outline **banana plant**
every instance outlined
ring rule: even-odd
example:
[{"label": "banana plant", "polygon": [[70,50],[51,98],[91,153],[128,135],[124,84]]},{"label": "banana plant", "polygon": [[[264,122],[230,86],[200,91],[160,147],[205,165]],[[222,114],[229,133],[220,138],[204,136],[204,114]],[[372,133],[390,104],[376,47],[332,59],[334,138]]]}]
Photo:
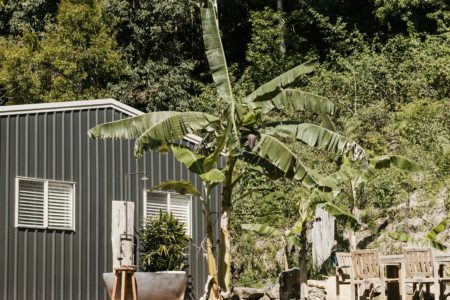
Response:
[{"label": "banana plant", "polygon": [[[191,171],[201,176],[217,168],[220,155],[224,153],[226,157],[225,166],[219,170],[223,175],[220,220],[220,245],[219,261],[217,266],[218,274],[210,274],[214,279],[215,290],[231,292],[231,269],[230,240],[228,227],[231,210],[231,195],[236,182],[234,171],[238,159],[253,165],[272,178],[286,177],[297,181],[309,188],[319,187],[323,190],[332,189],[332,183],[306,165],[279,138],[278,134],[290,134],[298,141],[342,155],[350,156],[352,160],[365,160],[364,151],[357,143],[335,132],[331,119],[336,109],[333,102],[323,97],[291,87],[297,78],[313,72],[317,65],[316,61],[306,62],[284,73],[258,88],[247,96],[241,99],[234,96],[220,35],[215,9],[211,0],[205,0],[200,2],[200,9],[205,49],[213,80],[217,90],[217,95],[226,102],[226,108],[221,116],[215,116],[201,112],[152,112],[123,120],[102,124],[91,129],[88,134],[93,138],[135,139],[134,155],[138,158],[146,151],[172,151],[176,158]],[[264,115],[283,110],[294,111],[305,111],[315,114],[320,124],[312,124],[302,123],[296,120],[265,123],[263,119]],[[193,132],[201,137],[202,141],[193,151],[176,144],[180,139]],[[287,127],[283,124],[299,124]]]},{"label": "banana plant", "polygon": [[444,231],[447,227],[449,221],[449,217],[447,216],[437,225],[420,241],[403,232],[391,232],[388,234],[390,238],[399,241],[406,243],[415,245],[419,245],[431,247],[438,250],[443,251],[447,249],[447,246],[441,243],[436,240],[437,236]]},{"label": "banana plant", "polygon": [[301,298],[304,299],[307,295],[308,288],[307,283],[307,263],[306,258],[308,254],[307,240],[307,230],[312,224],[316,208],[320,208],[326,211],[331,215],[338,219],[342,220],[346,226],[356,230],[360,226],[355,217],[344,209],[332,203],[332,199],[329,193],[325,193],[315,189],[308,197],[299,201],[299,218],[293,226],[283,232],[275,228],[265,224],[242,224],[240,228],[255,232],[262,235],[282,238],[283,242],[284,257],[284,266],[286,270],[289,268],[288,259],[292,249],[296,249],[299,253],[300,285]]},{"label": "banana plant", "polygon": [[[359,164],[351,161],[346,158],[342,158],[338,171],[326,177],[326,179],[334,184],[333,190],[324,192],[316,189],[313,195],[320,202],[332,204],[338,196],[345,197],[349,210],[359,223],[360,208],[362,203],[362,197],[359,192],[364,184],[373,179],[378,173],[382,169],[394,168],[406,172],[417,172],[422,170],[422,167],[413,161],[404,157],[396,155],[385,155],[367,159],[367,163]],[[346,228],[351,250],[355,250],[357,246],[355,230],[358,228],[350,226]]]},{"label": "banana plant", "polygon": [[[204,189],[203,196],[190,181],[180,180],[179,181],[173,180],[164,181],[153,187],[149,190],[162,190],[164,191],[171,190],[183,195],[190,195],[198,197],[202,204],[202,211],[205,217],[206,231],[206,237],[203,242],[206,249],[207,262],[208,266],[208,275],[212,283],[205,299],[220,299],[220,291],[218,285],[213,283],[218,282],[218,274],[214,240],[212,217],[211,208],[212,200],[211,193],[214,187],[223,182],[225,178],[224,174],[219,170],[214,168],[206,172],[202,173],[199,177],[203,183]],[[206,158],[196,154],[188,149],[172,146],[178,160],[184,163],[185,166],[197,172],[197,168],[202,168],[201,164],[195,165],[199,160],[203,160]]]}]

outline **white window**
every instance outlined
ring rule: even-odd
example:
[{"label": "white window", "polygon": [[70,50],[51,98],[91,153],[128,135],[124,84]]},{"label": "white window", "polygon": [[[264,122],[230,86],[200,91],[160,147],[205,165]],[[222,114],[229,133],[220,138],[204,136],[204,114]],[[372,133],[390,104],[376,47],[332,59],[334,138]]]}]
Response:
[{"label": "white window", "polygon": [[15,206],[15,227],[22,227],[43,228],[69,230],[74,230],[74,213],[75,183],[40,179],[34,178],[16,177]]},{"label": "white window", "polygon": [[185,227],[187,235],[191,235],[191,198],[192,197],[174,193],[160,192],[145,192],[144,201],[144,207],[146,208],[144,211],[144,219],[148,216],[154,216],[158,215],[160,210],[172,213],[172,215],[183,223]]}]

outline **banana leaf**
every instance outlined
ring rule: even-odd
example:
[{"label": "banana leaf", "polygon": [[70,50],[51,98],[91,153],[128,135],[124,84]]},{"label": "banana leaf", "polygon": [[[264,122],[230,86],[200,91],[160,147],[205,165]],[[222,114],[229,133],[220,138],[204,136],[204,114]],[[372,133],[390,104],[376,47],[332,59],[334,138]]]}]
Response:
[{"label": "banana leaf", "polygon": [[176,145],[171,145],[170,148],[174,154],[175,158],[180,162],[186,166],[190,171],[196,174],[202,174],[205,172],[204,163],[205,157],[196,153],[185,147],[180,146]]},{"label": "banana leaf", "polygon": [[197,112],[186,112],[184,113],[180,113],[166,119],[156,124],[148,129],[136,140],[134,152],[136,157],[141,157],[144,151],[149,150],[153,150],[162,145],[181,139],[187,134],[196,132],[205,129],[218,122],[219,118],[205,113]]},{"label": "banana leaf", "polygon": [[447,249],[447,246],[435,240],[431,240],[425,239],[422,243],[423,246],[428,246],[438,250],[443,251]]},{"label": "banana leaf", "polygon": [[217,18],[214,6],[210,0],[206,0],[201,8],[201,17],[203,33],[203,37],[205,48],[207,58],[215,85],[216,85],[219,96],[230,102],[234,101],[233,98],[232,90],[225,56],[218,26]]},{"label": "banana leaf", "polygon": [[212,169],[207,172],[203,174],[200,175],[200,178],[204,181],[212,183],[219,183],[224,181],[225,179],[225,175],[220,170],[216,169]]},{"label": "banana leaf", "polygon": [[348,227],[354,230],[356,230],[360,227],[359,223],[355,217],[349,212],[345,210],[330,202],[325,202],[317,205],[317,208],[318,207],[324,210],[337,219],[344,221],[346,227]]},{"label": "banana leaf", "polygon": [[306,123],[297,125],[279,125],[274,128],[274,132],[282,136],[290,136],[313,147],[322,148],[337,154],[345,154],[351,151],[353,152],[353,159],[357,160],[365,158],[364,149],[356,143],[341,135],[317,125]]},{"label": "banana leaf", "polygon": [[318,61],[310,61],[293,68],[288,71],[266,83],[259,87],[253,92],[244,99],[244,103],[249,103],[257,101],[263,101],[268,100],[280,93],[280,89],[285,87],[294,82],[299,76],[313,72],[318,65]]},{"label": "banana leaf", "polygon": [[148,129],[165,120],[170,117],[181,114],[180,112],[164,111],[159,112],[152,112],[141,115],[120,120],[101,124],[90,129],[88,135],[92,138],[98,138],[127,139],[137,139],[141,135]]},{"label": "banana leaf", "polygon": [[379,156],[369,160],[370,164],[370,167],[377,169],[392,168],[390,167],[396,168],[400,170],[411,172],[417,172],[423,170],[421,166],[415,162],[404,157],[396,155],[387,155],[383,156]]},{"label": "banana leaf", "polygon": [[335,106],[333,102],[324,97],[323,97],[296,89],[285,89],[271,99],[249,102],[248,105],[254,109],[261,109],[264,114],[274,109],[294,111],[307,111],[319,114],[323,114],[334,115],[335,111]]},{"label": "banana leaf", "polygon": [[443,232],[446,228],[448,224],[449,219],[450,218],[446,217],[427,234],[424,239],[429,240],[435,240],[439,234]]},{"label": "banana leaf", "polygon": [[166,181],[162,182],[155,186],[149,189],[149,191],[160,190],[169,191],[171,190],[183,195],[189,195],[200,196],[201,194],[192,184],[190,181],[186,181],[182,180],[180,181],[172,180],[168,180],[170,181]]},{"label": "banana leaf", "polygon": [[392,239],[400,241],[405,243],[416,244],[417,246],[418,242],[414,238],[402,232],[389,232],[388,234]]},{"label": "banana leaf", "polygon": [[309,186],[314,186],[318,184],[312,177],[308,175],[307,169],[287,146],[277,139],[269,135],[261,134],[261,140],[256,145],[253,152],[276,167],[285,174],[286,177],[295,179],[306,183]]}]

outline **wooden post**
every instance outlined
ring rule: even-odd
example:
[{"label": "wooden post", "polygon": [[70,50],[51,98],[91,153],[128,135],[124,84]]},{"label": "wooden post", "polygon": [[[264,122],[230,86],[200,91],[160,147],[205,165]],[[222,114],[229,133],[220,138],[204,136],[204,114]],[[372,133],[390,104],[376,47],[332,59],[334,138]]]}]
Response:
[{"label": "wooden post", "polygon": [[[134,217],[134,203],[129,201],[127,211],[126,208],[125,201],[112,201],[112,218],[111,237],[112,247],[113,269],[119,268],[122,265],[130,266],[135,264],[134,261],[133,249]],[[126,210],[128,214],[128,225],[126,225]],[[125,231],[128,230],[128,238]]]},{"label": "wooden post", "polygon": [[332,248],[335,242],[335,218],[329,214],[324,210],[320,208],[316,208],[315,216],[312,230],[311,234],[312,246],[312,253],[313,263],[315,268],[320,268],[325,260],[330,256]]}]

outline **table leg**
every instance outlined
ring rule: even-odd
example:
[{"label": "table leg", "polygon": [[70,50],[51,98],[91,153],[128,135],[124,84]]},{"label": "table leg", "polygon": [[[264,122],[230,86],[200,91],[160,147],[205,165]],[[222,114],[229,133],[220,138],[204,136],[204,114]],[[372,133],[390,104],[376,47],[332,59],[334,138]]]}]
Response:
[{"label": "table leg", "polygon": [[126,292],[126,281],[127,273],[126,271],[122,271],[121,286],[121,300],[125,300]]},{"label": "table leg", "polygon": [[401,263],[400,268],[400,273],[399,282],[401,294],[401,299],[403,300],[407,300],[407,295],[406,276],[406,270],[404,264],[405,263]]},{"label": "table leg", "polygon": [[132,290],[132,294],[133,300],[137,300],[136,289],[136,283],[135,274],[133,271],[131,280]]},{"label": "table leg", "polygon": [[116,292],[117,288],[118,276],[117,272],[115,272],[115,276],[114,281],[112,292],[111,299],[114,300],[115,300]]},{"label": "table leg", "polygon": [[435,299],[440,300],[441,298],[441,292],[439,282],[439,271],[440,265],[437,263],[435,263],[434,266],[434,281],[433,285],[434,287]]}]

